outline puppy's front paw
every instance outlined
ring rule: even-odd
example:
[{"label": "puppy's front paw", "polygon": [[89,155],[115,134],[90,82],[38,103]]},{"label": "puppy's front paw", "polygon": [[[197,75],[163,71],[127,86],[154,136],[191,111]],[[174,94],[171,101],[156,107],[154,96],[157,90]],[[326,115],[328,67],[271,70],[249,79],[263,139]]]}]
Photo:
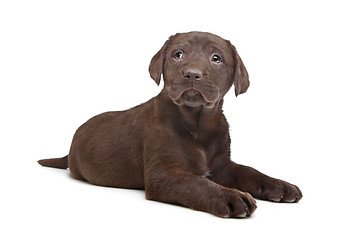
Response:
[{"label": "puppy's front paw", "polygon": [[269,200],[275,202],[284,202],[291,203],[298,202],[302,197],[302,193],[300,189],[296,186],[294,185],[281,180],[276,179],[272,179],[263,183],[259,190],[257,195],[256,198],[263,200]]},{"label": "puppy's front paw", "polygon": [[240,218],[249,217],[255,211],[256,207],[256,202],[252,196],[248,193],[241,192],[235,189],[226,189],[225,187],[219,197],[212,199],[212,208],[210,212],[218,216],[227,218],[231,217],[232,218]]}]

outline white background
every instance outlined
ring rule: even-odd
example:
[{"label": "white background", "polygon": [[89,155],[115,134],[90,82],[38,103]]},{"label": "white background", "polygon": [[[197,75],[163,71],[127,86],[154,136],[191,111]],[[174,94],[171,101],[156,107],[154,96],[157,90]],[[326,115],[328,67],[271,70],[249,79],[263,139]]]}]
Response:
[{"label": "white background", "polygon": [[[359,7],[352,1],[185,1],[19,1],[0,1],[0,102],[1,106],[0,143],[1,148],[0,201],[1,239],[141,239],[209,239],[222,238],[243,239],[247,237],[254,239],[313,239],[331,237],[345,239],[358,239],[359,191],[358,162],[360,158],[360,93]],[[226,97],[224,111],[230,124],[232,141],[232,158],[236,162],[252,166],[269,175],[286,180],[297,185],[303,190],[304,198],[297,204],[280,204],[258,201],[258,209],[250,219],[225,219],[180,207],[145,200],[144,191],[127,190],[97,187],[70,178],[68,171],[40,167],[35,161],[40,159],[65,156],[68,152],[73,134],[78,127],[89,118],[99,113],[111,110],[123,110],[147,101],[161,90],[151,79],[147,71],[150,60],[170,35],[194,30],[209,31],[230,40],[237,48],[250,74],[251,85],[248,92],[235,98],[233,88]]]}]

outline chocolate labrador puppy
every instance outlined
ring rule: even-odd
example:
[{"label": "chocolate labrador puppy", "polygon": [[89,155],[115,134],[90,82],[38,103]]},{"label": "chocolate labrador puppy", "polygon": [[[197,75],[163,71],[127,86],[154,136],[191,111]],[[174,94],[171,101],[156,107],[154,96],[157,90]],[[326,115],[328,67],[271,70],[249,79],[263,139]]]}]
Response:
[{"label": "chocolate labrador puppy", "polygon": [[40,165],[65,169],[69,167],[74,178],[85,180],[93,184],[120,188],[145,189],[147,199],[185,206],[196,210],[205,211],[221,217],[249,217],[256,208],[255,198],[277,202],[298,202],[303,196],[298,187],[287,182],[269,177],[252,168],[234,163],[230,159],[230,147],[229,126],[222,112],[223,97],[234,84],[236,96],[246,92],[249,86],[248,73],[234,46],[230,42],[210,33],[192,32],[177,34],[170,37],[152,59],[149,68],[151,78],[158,84],[163,74],[164,87],[160,94],[143,104],[125,111],[104,113],[92,118],[80,127],[75,133],[69,154],[62,158],[39,160]]}]

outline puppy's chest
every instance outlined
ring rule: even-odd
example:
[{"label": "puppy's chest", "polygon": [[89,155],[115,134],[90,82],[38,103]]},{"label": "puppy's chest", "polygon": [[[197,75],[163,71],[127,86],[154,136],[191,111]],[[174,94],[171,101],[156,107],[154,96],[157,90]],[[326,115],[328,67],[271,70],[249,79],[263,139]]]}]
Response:
[{"label": "puppy's chest", "polygon": [[187,166],[189,171],[196,175],[204,177],[206,177],[210,176],[211,172],[211,162],[214,157],[215,156],[220,152],[221,152],[218,145],[217,146],[215,142],[210,141],[209,143],[205,145],[201,144],[196,144],[194,141],[194,144],[186,151],[188,162]]}]

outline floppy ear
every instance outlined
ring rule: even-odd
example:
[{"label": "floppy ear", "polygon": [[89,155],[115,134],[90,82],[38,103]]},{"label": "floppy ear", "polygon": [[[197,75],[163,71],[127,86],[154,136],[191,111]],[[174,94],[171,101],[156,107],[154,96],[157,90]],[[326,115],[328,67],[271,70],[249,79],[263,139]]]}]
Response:
[{"label": "floppy ear", "polygon": [[163,66],[165,54],[171,37],[167,40],[163,46],[153,57],[149,66],[149,72],[151,77],[157,84],[158,85],[160,84],[161,76],[161,75],[163,72]]},{"label": "floppy ear", "polygon": [[231,46],[233,52],[234,64],[234,79],[235,93],[237,97],[238,95],[246,92],[250,84],[249,80],[249,76],[245,66],[242,61],[235,47],[229,42]]}]

